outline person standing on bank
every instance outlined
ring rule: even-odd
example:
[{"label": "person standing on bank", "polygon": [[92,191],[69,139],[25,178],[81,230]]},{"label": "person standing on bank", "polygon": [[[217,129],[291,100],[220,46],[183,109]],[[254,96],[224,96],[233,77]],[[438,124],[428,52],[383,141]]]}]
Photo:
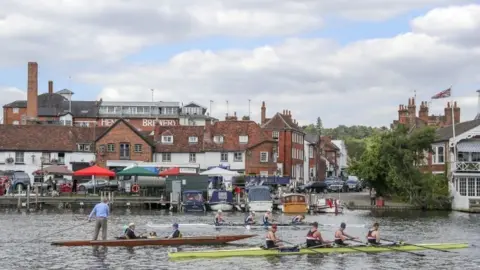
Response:
[{"label": "person standing on bank", "polygon": [[91,221],[94,214],[96,219],[95,224],[95,229],[93,237],[93,240],[97,240],[100,230],[101,227],[102,231],[102,240],[106,240],[107,238],[107,220],[110,214],[110,210],[108,204],[108,200],[104,198],[103,202],[96,204],[89,216],[88,219],[89,223]]}]

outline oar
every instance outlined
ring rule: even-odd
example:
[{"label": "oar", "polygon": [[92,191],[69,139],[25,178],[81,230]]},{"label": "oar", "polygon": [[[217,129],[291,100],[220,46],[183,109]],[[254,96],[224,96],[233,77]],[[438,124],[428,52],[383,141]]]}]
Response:
[{"label": "oar", "polygon": [[[321,252],[317,251],[314,249],[313,248],[325,246],[330,244],[325,244],[321,245],[312,247],[308,248],[310,247],[306,247],[304,248],[318,254],[322,254]],[[293,243],[288,242],[283,240],[281,240],[282,242],[295,246],[293,247],[297,247],[300,246]]]},{"label": "oar", "polygon": [[32,242],[41,238],[45,238],[50,236],[55,235],[62,232],[76,228],[84,225],[88,223],[88,221],[77,225],[67,228],[63,230],[57,231],[51,234],[44,235],[39,237],[37,237],[28,241],[19,243],[19,245],[20,245]]},{"label": "oar", "polygon": [[[394,247],[390,247],[383,245],[378,245],[373,244],[372,246],[377,247],[385,248],[396,251],[403,252],[418,256],[423,257],[426,255],[409,251],[398,249],[392,248]],[[363,243],[363,242],[356,240],[352,239],[348,239],[348,240],[360,243],[364,244]]]},{"label": "oar", "polygon": [[[403,242],[403,244],[412,246],[421,247],[421,248],[433,250],[442,252],[453,253],[457,253],[455,252],[454,252],[446,250],[438,249],[430,247],[428,247],[421,245],[412,244]],[[387,240],[389,239],[384,239],[382,238],[381,240],[389,242],[395,243],[398,241]]]}]

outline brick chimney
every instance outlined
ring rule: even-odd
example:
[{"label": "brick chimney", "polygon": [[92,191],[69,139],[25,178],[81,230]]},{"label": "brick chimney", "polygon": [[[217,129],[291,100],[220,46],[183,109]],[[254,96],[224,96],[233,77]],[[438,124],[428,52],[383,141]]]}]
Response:
[{"label": "brick chimney", "polygon": [[38,64],[35,62],[29,62],[28,64],[28,68],[27,97],[27,116],[32,118],[36,118],[38,115]]},{"label": "brick chimney", "polygon": [[415,123],[416,113],[416,109],[415,98],[411,98],[410,100],[409,98],[408,112],[409,120],[411,124],[413,124]]},{"label": "brick chimney", "polygon": [[266,108],[264,100],[262,103],[261,112],[261,123],[262,125],[266,123]]},{"label": "brick chimney", "polygon": [[457,103],[455,100],[454,105],[454,123],[456,124],[460,123],[460,107],[457,107]]},{"label": "brick chimney", "polygon": [[444,124],[447,126],[452,125],[452,108],[450,102],[448,102],[446,107],[444,109],[444,114],[445,120]]},{"label": "brick chimney", "polygon": [[402,124],[407,124],[408,122],[408,111],[406,106],[404,105],[399,105],[398,116],[399,114],[399,123]]},{"label": "brick chimney", "polygon": [[236,112],[235,111],[233,116],[228,116],[230,115],[226,114],[225,121],[235,121],[239,120],[237,118]]},{"label": "brick chimney", "polygon": [[428,104],[426,101],[422,101],[420,106],[419,113],[419,118],[421,119],[428,124],[429,119],[428,115],[429,111]]},{"label": "brick chimney", "polygon": [[53,81],[48,81],[48,92],[49,94],[53,94]]}]

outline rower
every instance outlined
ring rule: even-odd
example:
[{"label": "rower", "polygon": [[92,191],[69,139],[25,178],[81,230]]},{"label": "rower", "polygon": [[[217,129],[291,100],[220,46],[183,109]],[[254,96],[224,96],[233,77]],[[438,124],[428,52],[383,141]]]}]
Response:
[{"label": "rower", "polygon": [[316,222],[315,221],[312,225],[312,229],[309,230],[306,237],[306,244],[307,248],[325,246],[331,242],[332,241],[325,240],[324,241],[322,237],[320,231],[318,231],[318,223]]},{"label": "rower", "polygon": [[182,238],[182,235],[178,228],[179,228],[179,225],[176,223],[175,222],[172,226],[173,230],[172,234],[169,236],[165,238],[168,238],[170,239],[175,238]]},{"label": "rower", "polygon": [[125,237],[128,239],[134,239],[138,238],[135,234],[134,229],[135,231],[135,225],[134,223],[130,223],[124,232]]},{"label": "rower", "polygon": [[379,228],[379,223],[374,223],[372,228],[368,231],[367,238],[368,243],[371,244],[377,245],[380,244],[380,235],[378,230]]},{"label": "rower", "polygon": [[339,229],[335,232],[335,241],[334,239],[335,244],[340,245],[349,245],[344,242],[344,241],[352,239],[358,239],[358,237],[353,237],[345,233],[346,223],[342,222]]},{"label": "rower", "polygon": [[277,225],[275,224],[273,224],[267,233],[266,238],[266,242],[265,247],[268,249],[284,247],[282,246],[284,245],[280,244],[281,240],[277,238],[275,234],[277,230]]},{"label": "rower", "polygon": [[247,216],[245,220],[245,224],[248,225],[255,224],[255,212],[253,211],[252,210],[248,216]]},{"label": "rower", "polygon": [[302,224],[305,218],[305,215],[298,215],[294,217],[293,216],[292,223],[293,224]]},{"label": "rower", "polygon": [[271,211],[269,208],[263,217],[263,225],[266,226],[270,226],[271,224],[270,222],[272,221],[273,223],[272,213],[271,215]]},{"label": "rower", "polygon": [[226,221],[223,219],[222,212],[222,211],[223,210],[219,209],[216,214],[214,224],[217,226],[221,225]]}]

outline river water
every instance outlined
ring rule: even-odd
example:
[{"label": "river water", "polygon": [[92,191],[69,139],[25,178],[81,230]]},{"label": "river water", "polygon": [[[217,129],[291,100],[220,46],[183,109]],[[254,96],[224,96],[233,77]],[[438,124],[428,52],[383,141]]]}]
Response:
[{"label": "river water", "polygon": [[[350,211],[338,216],[330,215],[307,216],[307,221],[333,225],[322,228],[322,234],[327,239],[332,239],[336,227],[344,220],[347,224],[347,233],[364,238],[369,226],[375,221],[380,222],[382,236],[388,239],[395,239],[413,243],[466,242],[477,246],[448,253],[433,251],[420,251],[428,256],[420,257],[405,253],[359,254],[340,254],[303,256],[232,258],[209,260],[202,259],[183,261],[169,261],[165,247],[138,247],[131,249],[120,247],[101,248],[83,247],[55,247],[48,243],[53,240],[91,239],[94,223],[85,223],[87,214],[80,211],[75,212],[46,210],[39,213],[18,213],[2,210],[0,217],[0,226],[2,234],[0,257],[0,270],[29,269],[120,269],[185,269],[313,269],[396,269],[480,269],[480,216],[472,214],[440,212],[396,212],[372,214],[368,211]],[[115,209],[109,221],[109,238],[119,235],[126,223],[133,222],[137,223],[137,231],[154,230],[160,235],[167,235],[170,229],[151,229],[146,223],[165,224],[174,222],[183,223],[212,223],[214,212],[203,215],[184,215],[158,211],[139,212]],[[262,244],[265,232],[261,230],[254,230],[247,232],[242,228],[226,228],[218,231],[212,228],[186,228],[180,228],[184,235],[189,236],[200,235],[258,233],[257,237],[245,240],[238,243],[252,246]],[[307,229],[281,228],[276,235],[289,242],[303,243]],[[225,213],[226,219],[231,222],[242,222],[244,217],[242,213]],[[216,247],[186,247],[183,249],[203,249]],[[277,219],[287,221],[287,217],[277,216]]]}]

